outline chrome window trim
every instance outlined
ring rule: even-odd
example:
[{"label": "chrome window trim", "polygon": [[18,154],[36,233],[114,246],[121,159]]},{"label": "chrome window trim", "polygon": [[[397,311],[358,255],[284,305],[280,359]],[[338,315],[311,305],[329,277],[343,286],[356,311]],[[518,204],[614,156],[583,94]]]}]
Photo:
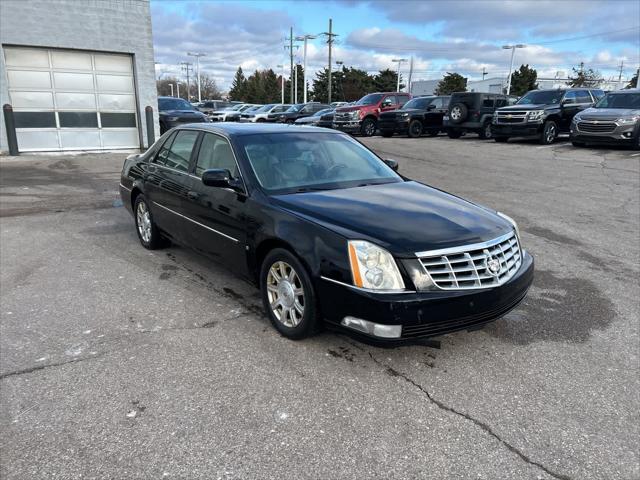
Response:
[{"label": "chrome window trim", "polygon": [[369,289],[346,283],[330,278],[323,276],[319,277],[326,281],[334,283],[343,286],[347,287],[354,290],[359,291],[370,293],[391,294],[411,294],[417,292],[413,290],[383,290]]},{"label": "chrome window trim", "polygon": [[119,185],[119,187],[124,189],[130,192],[133,190],[129,188],[124,186],[121,182]]},{"label": "chrome window trim", "polygon": [[189,221],[199,226],[209,230],[215,233],[235,242],[235,243],[239,243],[239,240],[226,234],[221,232],[201,223],[173,210],[154,201],[153,204],[168,211]]},{"label": "chrome window trim", "polygon": [[463,253],[470,250],[480,249],[495,245],[496,243],[500,243],[506,240],[512,236],[515,230],[512,230],[508,233],[488,241],[474,244],[470,244],[436,250],[424,251],[415,253],[416,257],[422,257],[444,255],[459,253]]}]

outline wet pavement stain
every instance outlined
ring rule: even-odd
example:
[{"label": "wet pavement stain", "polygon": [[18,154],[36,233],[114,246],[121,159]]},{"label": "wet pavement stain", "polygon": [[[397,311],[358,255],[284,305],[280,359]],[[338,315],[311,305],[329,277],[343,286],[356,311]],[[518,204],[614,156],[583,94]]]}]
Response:
[{"label": "wet pavement stain", "polygon": [[542,238],[558,243],[566,245],[578,246],[583,245],[583,243],[571,237],[557,233],[552,230],[542,227],[536,226],[532,226],[524,229],[526,232],[536,236]]},{"label": "wet pavement stain", "polygon": [[613,303],[606,297],[592,281],[574,277],[560,277],[549,271],[537,270],[534,285],[528,295],[520,306],[502,318],[487,326],[484,330],[491,335],[515,344],[524,345],[539,341],[561,341],[579,343],[587,341],[592,331],[604,329],[614,321],[616,313]]}]

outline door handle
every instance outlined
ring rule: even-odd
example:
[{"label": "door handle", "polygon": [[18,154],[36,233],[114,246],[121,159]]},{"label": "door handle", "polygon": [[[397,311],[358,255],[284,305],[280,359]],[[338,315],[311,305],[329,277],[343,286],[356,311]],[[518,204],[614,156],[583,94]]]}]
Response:
[{"label": "door handle", "polygon": [[200,196],[201,195],[197,192],[193,191],[188,191],[187,193],[187,197],[192,200],[197,200]]}]

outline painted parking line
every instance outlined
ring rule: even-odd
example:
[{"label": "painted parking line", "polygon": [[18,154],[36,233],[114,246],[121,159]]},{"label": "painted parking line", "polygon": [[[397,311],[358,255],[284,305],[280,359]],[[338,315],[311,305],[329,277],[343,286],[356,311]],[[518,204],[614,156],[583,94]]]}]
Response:
[{"label": "painted parking line", "polygon": [[640,156],[640,153],[635,153],[637,154],[632,154],[629,156],[633,157]]}]

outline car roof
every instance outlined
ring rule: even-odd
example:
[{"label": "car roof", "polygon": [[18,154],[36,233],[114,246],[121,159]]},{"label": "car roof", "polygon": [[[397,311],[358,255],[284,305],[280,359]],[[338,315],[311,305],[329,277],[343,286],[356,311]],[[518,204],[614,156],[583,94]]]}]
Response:
[{"label": "car roof", "polygon": [[318,127],[297,127],[293,125],[284,124],[262,123],[251,123],[217,122],[215,123],[194,123],[181,125],[175,128],[180,129],[186,128],[212,132],[217,133],[231,137],[238,136],[261,134],[266,134],[312,132],[318,132],[338,134],[342,134],[342,132]]}]

